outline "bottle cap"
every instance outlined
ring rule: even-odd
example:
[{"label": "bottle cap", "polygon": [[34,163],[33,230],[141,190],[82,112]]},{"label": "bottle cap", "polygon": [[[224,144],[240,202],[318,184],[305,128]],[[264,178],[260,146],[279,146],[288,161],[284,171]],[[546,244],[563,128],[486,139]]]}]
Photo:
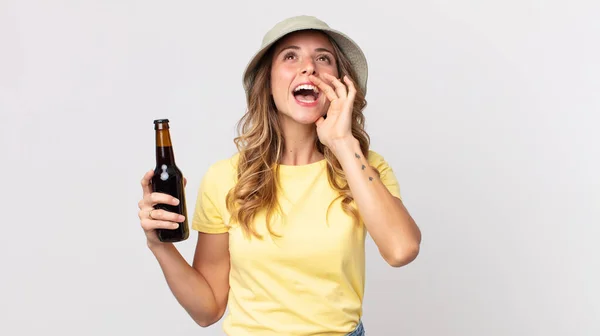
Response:
[{"label": "bottle cap", "polygon": [[158,119],[154,120],[154,129],[157,130],[161,130],[168,129],[170,128],[168,119]]}]

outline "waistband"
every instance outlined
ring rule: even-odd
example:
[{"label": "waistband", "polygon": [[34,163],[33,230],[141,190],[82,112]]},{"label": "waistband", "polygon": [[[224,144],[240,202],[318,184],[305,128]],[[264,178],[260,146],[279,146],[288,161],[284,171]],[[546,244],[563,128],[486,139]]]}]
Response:
[{"label": "waistband", "polygon": [[355,330],[352,332],[347,335],[349,336],[365,336],[364,326],[363,325],[362,321],[359,321],[359,323]]}]

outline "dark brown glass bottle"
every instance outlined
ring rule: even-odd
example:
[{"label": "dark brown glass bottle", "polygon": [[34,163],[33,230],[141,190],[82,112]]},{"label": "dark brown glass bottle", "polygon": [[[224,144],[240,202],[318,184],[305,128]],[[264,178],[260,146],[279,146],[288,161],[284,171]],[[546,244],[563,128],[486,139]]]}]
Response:
[{"label": "dark brown glass bottle", "polygon": [[156,140],[156,165],[151,183],[153,191],[168,194],[178,199],[179,203],[177,206],[158,204],[154,207],[157,209],[162,209],[185,216],[185,220],[179,224],[179,227],[175,229],[157,229],[157,234],[160,241],[165,242],[177,242],[186,240],[189,236],[188,218],[185,196],[183,174],[175,163],[174,153],[170,135],[169,119],[159,119],[154,121],[154,125]]}]

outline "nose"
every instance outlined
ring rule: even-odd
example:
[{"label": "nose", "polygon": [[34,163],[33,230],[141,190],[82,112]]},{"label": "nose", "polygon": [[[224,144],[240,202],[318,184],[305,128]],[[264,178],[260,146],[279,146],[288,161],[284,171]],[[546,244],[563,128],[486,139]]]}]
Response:
[{"label": "nose", "polygon": [[309,60],[305,61],[302,66],[301,69],[303,71],[301,71],[303,75],[316,75],[316,72],[314,64],[312,60],[310,58]]}]

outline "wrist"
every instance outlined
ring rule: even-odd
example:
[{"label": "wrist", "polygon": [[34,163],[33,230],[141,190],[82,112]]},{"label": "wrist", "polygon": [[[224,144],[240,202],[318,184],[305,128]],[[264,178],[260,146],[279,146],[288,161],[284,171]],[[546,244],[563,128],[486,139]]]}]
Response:
[{"label": "wrist", "polygon": [[330,148],[338,160],[342,160],[345,156],[353,156],[357,151],[361,152],[359,141],[355,137],[351,136],[346,138],[340,138],[332,141]]},{"label": "wrist", "polygon": [[159,241],[157,242],[148,240],[147,242],[147,246],[152,253],[155,254],[165,250],[169,248],[172,243],[164,243]]}]

